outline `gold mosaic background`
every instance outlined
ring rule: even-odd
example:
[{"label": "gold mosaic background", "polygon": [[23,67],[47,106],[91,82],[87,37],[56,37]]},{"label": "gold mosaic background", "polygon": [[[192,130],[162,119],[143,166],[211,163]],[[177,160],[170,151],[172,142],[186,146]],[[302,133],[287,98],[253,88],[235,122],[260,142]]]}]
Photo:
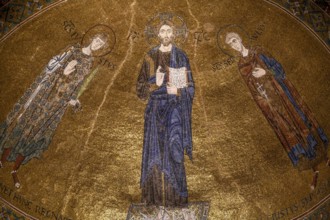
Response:
[{"label": "gold mosaic background", "polygon": [[[271,128],[253,100],[237,69],[236,63],[225,69],[213,71],[212,64],[225,61],[228,57],[220,52],[216,43],[216,35],[219,28],[229,24],[240,24],[251,36],[261,23],[265,25],[263,32],[253,44],[260,45],[282,64],[287,74],[316,116],[326,133],[330,136],[329,101],[330,53],[309,31],[285,12],[261,0],[185,1],[145,1],[71,0],[55,7],[26,24],[0,44],[0,120],[3,121],[15,103],[46,65],[51,57],[61,52],[63,48],[76,42],[64,28],[64,22],[72,20],[79,35],[92,26],[99,23],[110,25],[116,33],[117,43],[113,52],[105,58],[116,66],[113,70],[95,61],[95,67],[99,65],[99,71],[80,99],[84,110],[76,114],[68,110],[60,123],[49,149],[40,160],[35,159],[20,168],[19,175],[22,187],[10,195],[2,189],[0,195],[24,211],[40,219],[55,219],[55,213],[73,219],[125,219],[129,205],[140,201],[139,184],[142,150],[144,103],[138,100],[135,93],[135,83],[145,54],[152,46],[147,43],[142,35],[147,21],[159,12],[170,12],[180,15],[187,23],[189,34],[187,41],[180,46],[189,57],[195,81],[196,91],[193,108],[193,122],[194,162],[186,161],[189,201],[209,201],[211,205],[208,219],[272,219],[272,215],[284,210],[283,219],[294,217],[310,208],[330,192],[330,169],[321,164],[319,186],[311,195],[309,187],[312,176],[310,171],[299,172],[294,168]],[[9,188],[14,189],[10,173],[12,167],[8,166],[0,172],[0,181]],[[194,37],[201,31],[207,32],[207,37],[197,42]],[[21,201],[13,197],[14,193],[21,196]],[[131,38],[134,32],[140,33],[136,38]]]}]

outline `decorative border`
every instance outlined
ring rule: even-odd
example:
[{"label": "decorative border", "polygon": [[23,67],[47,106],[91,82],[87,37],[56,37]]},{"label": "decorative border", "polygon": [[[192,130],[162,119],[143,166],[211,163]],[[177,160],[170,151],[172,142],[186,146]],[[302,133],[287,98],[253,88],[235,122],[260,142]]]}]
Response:
[{"label": "decorative border", "polygon": [[[327,12],[330,6],[323,10],[321,3],[325,3],[321,1],[303,0],[263,0],[266,2],[284,11],[293,17],[302,24],[318,38],[330,53],[330,16]],[[0,43],[7,39],[8,37],[23,25],[39,15],[60,4],[68,0],[0,0],[1,3],[0,8]]]},{"label": "decorative border", "polygon": [[326,214],[329,218],[330,216],[330,211],[329,213],[330,207],[330,194],[327,196],[311,208],[307,211],[294,218],[290,219],[292,220],[307,219],[315,219],[311,217],[316,217],[317,220],[320,216],[322,220],[323,219],[322,217]]},{"label": "decorative border", "polygon": [[[7,39],[9,37],[22,26],[34,18],[51,9],[67,1],[68,0],[19,0],[2,0],[0,6],[0,43]],[[311,0],[263,0],[266,2],[286,12],[303,25],[321,42],[326,49],[330,52],[330,16]],[[38,219],[26,213],[0,197],[0,200],[2,207],[0,214],[0,218],[5,218],[5,215],[11,214],[16,216],[19,215],[23,216],[28,219],[34,220],[38,220]],[[294,220],[304,218],[321,213],[322,214],[324,208],[330,207],[330,194],[309,210],[293,219]]]},{"label": "decorative border", "polygon": [[325,11],[318,5],[311,0],[263,0],[266,2],[278,8],[287,13],[294,18],[309,30],[313,35],[317,37],[330,53],[330,15]]},{"label": "decorative border", "polygon": [[66,0],[12,0],[4,5],[4,6],[0,8],[0,43],[7,39],[8,37],[21,27],[21,26],[30,21],[34,18],[51,9],[52,8],[57,6],[62,3],[68,1]]},{"label": "decorative border", "polygon": [[329,15],[330,15],[330,1],[328,0],[313,0],[314,3],[322,10]]},{"label": "decorative border", "polygon": [[0,204],[2,207],[0,210],[0,219],[7,220],[13,219],[10,217],[14,217],[14,219],[25,219],[25,218],[29,220],[38,220],[38,219],[26,213],[8,202],[0,196]]},{"label": "decorative border", "polygon": [[[11,219],[10,216],[18,218],[18,217],[29,220],[38,220],[38,218],[36,218],[26,213],[12,204],[10,203],[0,196],[0,206],[1,204],[0,213],[0,219],[8,220]],[[330,215],[330,194],[327,196],[307,211],[291,219],[291,220],[308,219],[313,217],[317,217],[324,216],[326,213],[329,217]],[[205,212],[203,216],[203,220],[206,220],[209,206],[208,204],[204,204],[205,206]],[[132,206],[138,206],[142,204],[131,204],[128,214],[127,219],[130,219],[130,214],[131,210],[135,207]]]},{"label": "decorative border", "polygon": [[0,0],[0,8],[1,8],[10,2],[12,0]]}]

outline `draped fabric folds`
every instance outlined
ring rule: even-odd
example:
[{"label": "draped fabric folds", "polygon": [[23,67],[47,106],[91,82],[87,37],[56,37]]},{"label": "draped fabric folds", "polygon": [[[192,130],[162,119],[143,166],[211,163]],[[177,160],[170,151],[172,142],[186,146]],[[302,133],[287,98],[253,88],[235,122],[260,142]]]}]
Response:
[{"label": "draped fabric folds", "polygon": [[[0,131],[0,151],[1,155],[5,148],[11,148],[11,152],[7,159],[9,161],[14,161],[19,153],[25,157],[23,164],[27,163],[31,159],[35,157],[40,157],[41,153],[47,149],[52,139],[54,132],[67,108],[69,100],[76,100],[79,89],[82,84],[85,77],[89,72],[92,65],[92,57],[83,54],[79,45],[69,48],[62,54],[54,57],[50,60],[47,66],[30,87],[15,105],[13,109],[8,115],[6,121],[1,124]],[[64,69],[68,63],[75,59],[78,63],[74,72],[67,75],[63,74]]]},{"label": "draped fabric folds", "polygon": [[[301,159],[307,159],[309,165],[308,169],[318,164],[321,160],[325,159],[328,145],[328,138],[308,107],[298,92],[292,84],[287,78],[281,64],[260,48],[253,48],[249,50],[249,56],[240,58],[239,65],[240,72],[250,91],[254,99],[278,137],[294,166],[298,165]],[[253,76],[252,71],[256,68],[261,68],[266,70],[266,74],[258,78]]]},{"label": "draped fabric folds", "polygon": [[[192,159],[191,111],[194,92],[194,84],[188,58],[183,51],[173,45],[171,52],[161,52],[158,47],[151,50],[146,56],[141,69],[137,82],[137,94],[140,99],[149,99],[145,112],[144,138],[142,162],[141,187],[143,190],[142,200],[149,204],[161,205],[162,197],[162,183],[163,181],[165,192],[165,205],[172,206],[183,205],[187,203],[188,195],[184,162],[184,151]],[[168,67],[175,68],[180,68],[185,67],[187,75],[187,87],[178,90],[178,95],[167,94],[166,84],[168,83],[169,75]],[[163,84],[160,87],[156,86],[156,70],[160,66],[165,73]],[[164,181],[158,179],[162,172],[164,175]]]}]

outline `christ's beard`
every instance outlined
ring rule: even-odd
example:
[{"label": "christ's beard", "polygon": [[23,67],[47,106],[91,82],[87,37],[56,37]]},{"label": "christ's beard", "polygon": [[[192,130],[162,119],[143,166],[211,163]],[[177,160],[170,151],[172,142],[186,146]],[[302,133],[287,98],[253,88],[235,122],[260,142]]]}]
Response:
[{"label": "christ's beard", "polygon": [[172,40],[169,38],[165,38],[161,40],[161,44],[165,46],[169,46],[167,45],[171,44]]}]

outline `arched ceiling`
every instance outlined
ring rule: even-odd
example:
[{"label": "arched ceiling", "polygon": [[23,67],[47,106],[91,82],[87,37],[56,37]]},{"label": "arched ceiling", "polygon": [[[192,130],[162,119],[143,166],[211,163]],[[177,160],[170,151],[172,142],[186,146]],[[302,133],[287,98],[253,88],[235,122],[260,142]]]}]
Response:
[{"label": "arched ceiling", "polygon": [[20,189],[15,189],[11,175],[11,163],[0,170],[0,195],[3,214],[22,216],[27,219],[126,219],[130,205],[140,203],[141,193],[139,186],[143,140],[144,112],[146,104],[138,99],[135,92],[136,82],[145,54],[153,47],[145,39],[145,29],[148,21],[160,12],[170,12],[183,18],[189,32],[185,42],[178,44],[189,57],[196,87],[192,113],[194,153],[194,162],[185,161],[190,202],[206,201],[209,205],[208,219],[290,219],[326,215],[330,206],[330,168],[322,164],[320,168],[319,186],[311,192],[309,187],[313,174],[309,171],[299,171],[293,167],[274,132],[256,104],[238,71],[237,61],[222,53],[217,44],[217,35],[222,28],[228,25],[240,25],[248,34],[252,46],[258,45],[273,55],[282,65],[286,73],[314,114],[326,133],[330,135],[329,106],[329,76],[330,72],[329,33],[329,16],[311,1],[265,1],[259,0],[187,1],[110,1],[106,0],[58,1],[45,0],[33,1],[1,1],[0,16],[0,120],[4,121],[8,113],[53,56],[62,52],[69,46],[79,43],[86,32],[97,23],[110,26],[116,34],[116,43],[112,52],[107,56],[95,59],[93,69],[94,76],[79,99],[84,109],[78,113],[68,110],[63,116],[48,150],[44,152],[40,160],[34,159],[19,169],[19,175],[22,185]]}]

